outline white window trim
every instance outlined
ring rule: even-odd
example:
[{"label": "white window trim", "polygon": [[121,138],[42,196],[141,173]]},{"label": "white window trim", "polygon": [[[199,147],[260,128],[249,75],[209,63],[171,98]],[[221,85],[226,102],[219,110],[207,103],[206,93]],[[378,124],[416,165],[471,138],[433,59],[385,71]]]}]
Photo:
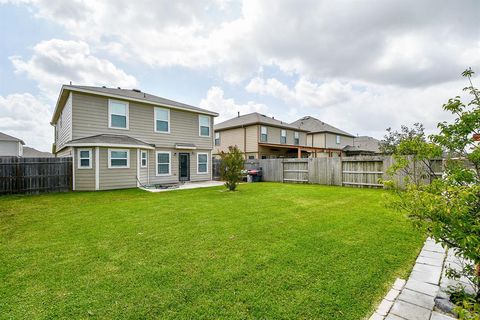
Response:
[{"label": "white window trim", "polygon": [[[109,147],[108,152],[108,168],[111,169],[126,169],[130,168],[130,149],[110,149]],[[125,166],[111,166],[111,153],[112,151],[127,152],[127,165]]]},{"label": "white window trim", "polygon": [[[171,155],[171,151],[156,151],[155,154],[155,172],[156,176],[171,176],[172,159]],[[169,173],[167,174],[159,174],[158,171],[158,163],[159,165],[158,158],[158,154],[162,154],[160,153],[165,153],[169,154]]]},{"label": "white window trim", "polygon": [[[220,146],[221,144],[220,132],[215,132],[214,135],[214,145],[216,146]],[[216,140],[218,139],[218,143],[219,144],[216,144]],[[218,137],[217,139],[217,134],[218,136]]]},{"label": "white window trim", "polygon": [[[199,136],[202,137],[211,137],[211,131],[212,133],[211,124],[211,117],[209,116],[199,114],[198,117],[198,126]],[[203,117],[208,118],[208,121],[209,135],[202,135],[201,132],[201,123],[200,119]]]},{"label": "white window trim", "polygon": [[[110,99],[108,101],[108,128],[112,129],[123,130],[129,130],[129,102],[125,101]],[[126,128],[114,127],[112,126],[111,121],[111,114],[112,116],[111,109],[111,102],[121,103],[126,105]]]},{"label": "white window trim", "polygon": [[[141,150],[140,153],[140,167],[143,168],[147,168],[148,166],[148,152],[145,150]],[[147,155],[146,156],[146,161],[145,165],[142,164],[143,156],[142,158],[143,154]]]},{"label": "white window trim", "polygon": [[[196,168],[197,166],[196,170],[197,168],[197,174],[209,174],[209,154],[207,153],[200,152],[198,153],[197,154],[197,163]],[[199,156],[201,155],[206,155],[207,157],[207,171],[205,172],[200,172],[199,169]]]},{"label": "white window trim", "polygon": [[[157,133],[166,134],[170,134],[171,125],[170,116],[170,109],[166,108],[158,107],[154,107],[154,132]],[[157,110],[166,110],[167,112],[168,118],[167,123],[168,121],[168,131],[158,131],[157,128]]]},{"label": "white window trim", "polygon": [[[90,148],[84,148],[80,149],[77,149],[77,153],[78,157],[77,162],[77,168],[80,169],[92,169],[92,149]],[[80,152],[83,151],[88,151],[89,153],[89,158],[88,156],[89,162],[89,166],[87,167],[81,166],[81,159],[87,159],[85,158],[81,158],[80,156]]]},{"label": "white window trim", "polygon": [[[282,138],[285,138],[285,142],[283,142],[281,141],[282,144],[287,144],[287,130],[283,129],[280,130],[280,136],[282,141]],[[285,133],[285,135],[282,134]]]},{"label": "white window trim", "polygon": [[[265,126],[261,126],[260,129],[260,142],[264,142],[268,142],[268,128]],[[266,140],[264,141],[262,139],[262,135],[265,134],[266,136]],[[265,133],[262,133],[262,129],[265,128]]]},{"label": "white window trim", "polygon": [[341,136],[340,135],[336,135],[336,144],[341,144]]}]

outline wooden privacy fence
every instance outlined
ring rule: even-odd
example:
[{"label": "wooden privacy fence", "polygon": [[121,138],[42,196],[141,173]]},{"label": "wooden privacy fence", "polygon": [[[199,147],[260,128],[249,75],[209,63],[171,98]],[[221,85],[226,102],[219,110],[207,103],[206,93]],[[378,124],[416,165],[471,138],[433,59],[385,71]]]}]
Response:
[{"label": "wooden privacy fence", "polygon": [[378,181],[383,178],[384,173],[384,164],[383,159],[350,159],[346,158],[341,161],[342,169],[342,185],[347,186],[376,187],[383,187],[383,185]]},{"label": "wooden privacy fence", "polygon": [[47,192],[51,192],[68,191],[72,190],[72,158],[28,158],[6,157],[0,157],[0,194],[27,193],[27,194]]}]

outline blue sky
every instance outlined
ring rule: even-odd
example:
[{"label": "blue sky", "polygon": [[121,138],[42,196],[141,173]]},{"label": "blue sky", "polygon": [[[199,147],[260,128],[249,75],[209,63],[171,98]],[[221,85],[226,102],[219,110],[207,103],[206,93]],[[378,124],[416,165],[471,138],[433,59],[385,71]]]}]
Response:
[{"label": "blue sky", "polygon": [[459,74],[468,66],[480,72],[480,2],[472,0],[454,1],[361,1],[252,1],[209,0],[187,1],[92,1],[0,0],[0,131],[22,138],[28,145],[48,151],[54,138],[49,122],[61,85],[70,81],[80,85],[105,85],[112,87],[139,88],[143,91],[220,112],[219,122],[236,115],[257,111],[291,123],[303,115],[311,115],[351,133],[382,138],[386,128],[422,122],[431,133],[438,121],[449,119],[440,107],[449,98],[460,94],[466,84]]}]

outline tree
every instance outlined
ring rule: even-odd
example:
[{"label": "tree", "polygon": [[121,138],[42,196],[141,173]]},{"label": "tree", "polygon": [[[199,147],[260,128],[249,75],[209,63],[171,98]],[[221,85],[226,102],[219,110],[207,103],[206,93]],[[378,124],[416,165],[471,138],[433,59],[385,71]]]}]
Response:
[{"label": "tree", "polygon": [[[460,271],[449,270],[448,275],[455,278],[463,276],[470,280],[476,293],[473,297],[463,297],[458,303],[463,306],[459,314],[468,319],[477,319],[480,301],[480,152],[478,143],[474,141],[480,132],[480,102],[478,89],[474,87],[471,79],[474,73],[469,69],[461,74],[468,79],[470,86],[463,89],[471,96],[471,101],[465,104],[458,96],[450,100],[442,106],[444,110],[450,112],[456,117],[453,123],[442,122],[438,124],[439,133],[426,138],[419,126],[414,131],[403,129],[401,134],[392,134],[390,129],[385,146],[390,149],[394,156],[403,161],[394,169],[401,170],[406,166],[412,166],[412,160],[426,161],[430,156],[436,155],[440,149],[446,154],[446,158],[443,175],[426,184],[414,180],[407,183],[405,190],[395,192],[391,204],[397,209],[407,213],[417,226],[424,229],[428,235],[449,248],[454,249],[457,254],[466,259],[467,263]],[[414,154],[410,157],[405,156],[410,152]]]},{"label": "tree", "polygon": [[229,152],[220,152],[221,162],[220,169],[222,178],[225,182],[225,186],[231,191],[235,191],[238,184],[242,178],[242,171],[244,168],[244,155],[237,146],[229,146]]}]

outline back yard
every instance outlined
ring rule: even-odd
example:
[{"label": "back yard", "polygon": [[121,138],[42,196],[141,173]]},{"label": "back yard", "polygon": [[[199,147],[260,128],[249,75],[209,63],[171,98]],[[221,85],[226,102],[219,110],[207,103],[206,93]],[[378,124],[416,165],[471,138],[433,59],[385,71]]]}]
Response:
[{"label": "back yard", "polygon": [[241,185],[236,193],[225,192],[220,187],[159,193],[150,193],[138,190],[0,197],[0,318],[19,318],[73,317],[80,318],[289,318],[360,319],[370,314],[397,277],[406,277],[422,244],[423,238],[404,217],[385,208],[382,199],[383,191],[307,185],[262,183]]}]

